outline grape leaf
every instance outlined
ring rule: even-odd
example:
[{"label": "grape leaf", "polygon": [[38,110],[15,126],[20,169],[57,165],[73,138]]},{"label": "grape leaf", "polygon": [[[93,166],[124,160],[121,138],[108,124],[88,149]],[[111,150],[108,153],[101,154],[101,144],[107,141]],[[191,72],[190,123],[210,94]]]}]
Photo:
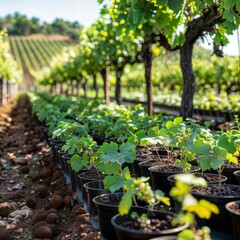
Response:
[{"label": "grape leaf", "polygon": [[119,211],[120,215],[128,214],[129,211],[132,205],[132,194],[131,192],[127,192],[122,198],[119,204]]},{"label": "grape leaf", "polygon": [[108,189],[112,192],[114,192],[122,188],[123,188],[124,182],[122,177],[120,176],[106,176],[103,181],[104,185],[105,190],[106,189]]}]

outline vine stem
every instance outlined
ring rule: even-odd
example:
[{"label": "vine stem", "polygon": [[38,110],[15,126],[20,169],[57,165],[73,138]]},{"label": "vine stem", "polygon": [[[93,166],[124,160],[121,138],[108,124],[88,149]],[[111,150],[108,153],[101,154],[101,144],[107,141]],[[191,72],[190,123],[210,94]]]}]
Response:
[{"label": "vine stem", "polygon": [[135,196],[131,197],[133,198],[133,203],[134,201],[135,206],[138,206],[137,201]]}]

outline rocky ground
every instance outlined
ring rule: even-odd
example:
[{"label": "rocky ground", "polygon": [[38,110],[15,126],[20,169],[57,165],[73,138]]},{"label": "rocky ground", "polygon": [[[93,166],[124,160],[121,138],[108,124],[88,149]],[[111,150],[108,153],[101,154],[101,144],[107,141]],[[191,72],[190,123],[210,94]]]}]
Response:
[{"label": "rocky ground", "polygon": [[66,184],[65,179],[60,169],[56,167],[50,149],[47,145],[35,118],[31,114],[31,107],[26,97],[22,97],[0,108],[0,240],[19,239],[50,240],[48,239],[71,240],[83,239],[84,240],[99,239],[99,234],[89,223],[89,216],[84,210],[81,204],[77,203],[76,193],[72,192],[71,188]]}]

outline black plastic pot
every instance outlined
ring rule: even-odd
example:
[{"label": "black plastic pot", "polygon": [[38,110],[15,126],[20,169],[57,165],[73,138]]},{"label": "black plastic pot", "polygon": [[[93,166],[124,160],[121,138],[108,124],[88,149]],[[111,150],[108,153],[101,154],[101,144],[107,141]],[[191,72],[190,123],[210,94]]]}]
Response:
[{"label": "black plastic pot", "polygon": [[73,171],[75,178],[76,187],[77,197],[78,203],[82,203],[83,199],[82,198],[82,187],[80,179],[78,176],[80,174],[84,172],[87,172],[92,170],[94,170],[86,167],[85,167],[81,169],[77,172]]},{"label": "black plastic pot", "polygon": [[[197,200],[204,199],[214,204],[218,207],[219,211],[219,214],[212,214],[211,218],[208,220],[202,220],[202,219],[198,221],[198,225],[201,226],[205,225],[218,230],[231,228],[231,220],[229,215],[225,207],[225,205],[229,202],[233,201],[240,200],[240,195],[236,196],[220,196],[201,194],[197,193],[193,191],[192,194]],[[224,186],[229,187],[233,186],[234,187],[239,187],[240,189],[240,186],[227,184],[224,184]],[[216,184],[209,184],[209,186],[216,186]]]},{"label": "black plastic pot", "polygon": [[103,180],[96,180],[98,181],[93,181],[85,183],[83,186],[85,189],[87,193],[88,204],[89,208],[89,217],[90,223],[95,229],[99,230],[99,220],[97,211],[97,207],[92,200],[93,200],[93,198],[99,195],[107,193],[110,193],[110,191],[104,188]]},{"label": "black plastic pot", "polygon": [[[152,184],[153,189],[155,190],[159,189],[163,191],[164,192],[166,196],[168,196],[172,186],[171,185],[167,178],[171,175],[174,174],[179,174],[183,172],[174,172],[164,171],[164,169],[159,169],[159,166],[153,166],[149,168]],[[189,171],[187,172],[198,172],[200,168],[195,166],[192,166],[192,169]]]},{"label": "black plastic pot", "polygon": [[114,228],[111,223],[111,218],[117,214],[118,214],[118,206],[121,199],[123,195],[123,193],[119,192],[115,193],[110,193],[97,196],[93,198],[93,202],[96,204],[98,213],[99,222],[99,226],[101,234],[101,240],[113,240],[117,239],[117,237]]},{"label": "black plastic pot", "polygon": [[141,175],[146,177],[150,177],[150,173],[149,169],[150,167],[158,164],[159,163],[155,160],[151,160],[147,161],[143,161],[138,164],[140,168],[141,174]]},{"label": "black plastic pot", "polygon": [[147,160],[142,157],[142,156],[137,158],[136,158],[133,163],[133,170],[135,178],[140,177],[141,177],[142,174],[140,169],[139,164],[140,163],[143,161],[145,161]]},{"label": "black plastic pot", "polygon": [[240,184],[240,170],[236,171],[233,172],[233,173],[235,177],[238,184],[239,186]]},{"label": "black plastic pot", "polygon": [[50,143],[51,148],[54,160],[60,168],[60,164],[57,160],[57,157],[55,149],[56,144],[57,145],[62,144],[62,141],[60,140],[52,140]]},{"label": "black plastic pot", "polygon": [[61,168],[61,165],[59,156],[58,151],[62,149],[63,144],[57,144],[59,145],[55,145],[54,148],[54,153],[58,167]]},{"label": "black plastic pot", "polygon": [[[224,167],[222,174],[227,177],[227,179],[226,183],[229,184],[238,184],[238,182],[234,174],[235,171],[240,170],[240,167],[232,168]],[[217,174],[217,171],[216,170],[213,170],[209,171],[209,172]]]},{"label": "black plastic pot", "polygon": [[161,236],[163,237],[159,237],[148,239],[151,240],[177,240],[177,236]]},{"label": "black plastic pot", "polygon": [[142,156],[134,160],[133,164],[134,172],[135,177],[141,177],[142,175],[142,171],[140,165],[140,163],[151,161],[155,161],[158,165],[159,164],[159,160],[158,162],[159,156],[164,162],[164,160],[168,158],[167,157],[166,155],[160,155],[158,156],[153,154],[150,154],[144,157]]},{"label": "black plastic pot", "polygon": [[89,170],[91,171],[84,172],[79,174],[78,176],[80,180],[81,184],[82,192],[82,198],[83,206],[85,210],[85,211],[89,212],[89,208],[87,194],[86,189],[83,187],[85,183],[86,183],[97,180],[101,180],[105,177],[103,175],[98,173],[97,170]]},{"label": "black plastic pot", "polygon": [[71,182],[70,175],[70,171],[68,161],[71,159],[72,155],[73,154],[68,154],[68,153],[64,155],[63,154],[62,159],[63,173],[66,179],[67,184],[70,184]]},{"label": "black plastic pot", "polygon": [[144,213],[145,214],[147,214],[149,218],[166,219],[168,215],[169,216],[173,217],[177,216],[174,213],[157,211],[153,211],[145,208],[140,207],[136,207],[132,209],[131,209],[128,215],[124,215],[122,216],[118,214],[112,218],[111,222],[115,229],[117,235],[117,239],[120,240],[124,240],[128,239],[135,240],[147,240],[155,237],[171,235],[176,235],[183,230],[187,228],[190,225],[186,224],[181,226],[174,227],[171,229],[161,231],[157,231],[147,232],[146,231],[130,229],[122,226],[121,223],[124,221],[129,221],[131,218],[131,213],[133,212],[137,212],[139,216],[140,215]]},{"label": "black plastic pot", "polygon": [[225,205],[226,209],[228,212],[231,218],[232,223],[232,227],[234,236],[234,240],[239,240],[240,238],[240,214],[236,212],[232,209],[231,210],[230,206],[236,203],[240,204],[240,201],[234,201],[230,202]]},{"label": "black plastic pot", "polygon": [[[182,204],[177,201],[174,200],[174,204],[175,212],[177,213],[182,210]],[[172,187],[175,186],[176,179],[175,181],[174,176],[178,174],[174,174],[169,176],[167,177],[169,178],[167,178],[170,183]],[[226,177],[222,175],[221,178],[222,179],[221,182],[224,183],[227,181],[227,177]],[[199,177],[203,176],[200,174],[202,173],[192,173],[195,175]],[[204,173],[204,175],[206,174],[212,176],[214,175],[217,176],[215,175],[219,176],[216,174],[208,173]],[[209,184],[218,184],[218,182],[206,182]]]},{"label": "black plastic pot", "polygon": [[48,131],[48,127],[47,127],[43,125],[42,127],[41,125],[41,129],[45,139],[48,145],[50,146],[49,138]]},{"label": "black plastic pot", "polygon": [[64,155],[68,153],[62,150],[58,150],[58,156],[60,164],[60,167],[63,171],[64,167],[64,162],[62,158],[63,154]]}]

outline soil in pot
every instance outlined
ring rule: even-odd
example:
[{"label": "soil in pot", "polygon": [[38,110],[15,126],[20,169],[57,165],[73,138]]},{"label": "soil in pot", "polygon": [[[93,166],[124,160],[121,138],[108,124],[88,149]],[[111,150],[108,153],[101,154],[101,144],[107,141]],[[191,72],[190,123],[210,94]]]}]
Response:
[{"label": "soil in pot", "polygon": [[[141,168],[139,164],[142,163],[152,161],[154,161],[156,164],[157,165],[161,164],[163,161],[165,165],[167,160],[167,164],[173,164],[173,161],[167,159],[169,158],[165,155],[156,155],[150,154],[145,157],[138,157],[134,160],[133,165],[134,169],[134,173],[135,177],[140,177],[142,176],[142,172]],[[160,163],[159,156],[161,160],[162,161]],[[150,174],[149,175],[150,177]]]},{"label": "soil in pot", "polygon": [[228,213],[226,209],[225,208],[226,203],[236,200],[240,200],[240,186],[236,185],[225,184],[221,186],[221,190],[219,192],[217,184],[208,184],[210,185],[206,188],[198,187],[194,187],[192,191],[193,196],[198,200],[203,199],[204,199],[216,205],[219,209],[219,214],[213,214],[209,220],[199,220],[197,221],[199,226],[203,226],[204,225],[208,226],[217,230],[224,230],[228,231],[231,227],[231,221]]},{"label": "soil in pot", "polygon": [[92,202],[93,198],[99,195],[107,193],[110,193],[110,191],[104,188],[103,180],[96,180],[98,181],[94,181],[88,182],[83,185],[87,193],[88,204],[89,210],[89,217],[90,223],[95,229],[99,230],[99,220],[97,211],[97,207],[93,201]]},{"label": "soil in pot", "polygon": [[[226,183],[229,184],[238,184],[238,182],[234,174],[235,171],[240,170],[240,160],[238,164],[238,165],[231,163],[229,164],[225,164],[225,166],[223,170],[222,174],[227,177],[227,179]],[[215,170],[209,170],[211,171],[207,171],[209,172],[217,174],[217,171]]]},{"label": "soil in pot", "polygon": [[[203,175],[200,173],[195,173],[193,174],[199,177],[203,177],[206,180],[208,184],[216,184],[218,183],[219,175],[217,174],[208,173],[204,173]],[[181,202],[180,204],[179,202],[174,200],[174,204],[176,213],[180,212],[182,208]],[[169,177],[167,178],[170,183],[172,187],[176,185],[175,184],[176,180],[174,178],[176,174],[172,174],[174,175],[167,176]],[[227,179],[228,178],[222,175],[221,176],[221,182],[224,183],[226,182]]]},{"label": "soil in pot", "polygon": [[[140,168],[141,172],[141,175],[146,177],[150,177],[151,176],[150,173],[149,168],[153,166],[159,165],[159,161],[155,160],[149,160],[147,161],[142,161],[138,164]],[[168,165],[173,164],[173,161],[164,159],[161,160],[165,163],[164,164]]]},{"label": "soil in pot", "polygon": [[[182,173],[183,172],[181,168],[176,165],[166,165],[162,166],[158,165],[159,166],[153,166],[149,168],[152,184],[153,189],[155,190],[159,189],[163,191],[164,192],[166,196],[168,196],[172,186],[171,185],[167,178],[171,175],[174,174]],[[195,166],[192,166],[191,170],[187,172],[198,172],[199,170],[199,168]]]},{"label": "soil in pot", "polygon": [[[120,214],[113,217],[111,221],[116,231],[118,240],[132,239],[133,240],[142,240],[149,239],[154,237],[172,235],[177,234],[184,229],[188,228],[188,224],[181,226],[172,227],[171,222],[175,216],[175,214],[168,212],[153,211],[148,209],[139,207],[131,209],[128,215],[121,216]],[[148,217],[148,224],[144,224],[144,227],[141,226],[141,220],[137,217],[133,219],[131,214],[134,212],[139,216],[142,214],[146,214]]]},{"label": "soil in pot", "polygon": [[240,201],[234,201],[226,204],[226,210],[228,211],[231,218],[232,223],[232,227],[234,236],[234,240],[239,240],[240,238]]},{"label": "soil in pot", "polygon": [[[200,174],[202,173],[195,173],[193,174],[197,176],[197,177],[201,177],[205,179],[208,184],[217,184],[219,181],[219,176],[218,174],[206,173]],[[174,178],[175,174],[168,176],[168,179],[170,182],[172,186],[174,186],[176,181]],[[227,177],[222,175],[221,176],[221,183],[225,183],[227,181]]]}]

